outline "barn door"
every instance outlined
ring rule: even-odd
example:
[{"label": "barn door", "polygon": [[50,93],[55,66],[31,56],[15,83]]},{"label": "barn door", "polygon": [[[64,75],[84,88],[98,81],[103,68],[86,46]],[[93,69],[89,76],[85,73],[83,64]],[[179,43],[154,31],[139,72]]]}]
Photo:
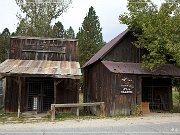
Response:
[{"label": "barn door", "polygon": [[28,102],[27,100],[28,106],[28,111],[34,111],[41,112],[48,111],[50,109],[50,105],[53,103],[54,99],[54,90],[53,79],[37,78],[30,78],[28,81]]}]

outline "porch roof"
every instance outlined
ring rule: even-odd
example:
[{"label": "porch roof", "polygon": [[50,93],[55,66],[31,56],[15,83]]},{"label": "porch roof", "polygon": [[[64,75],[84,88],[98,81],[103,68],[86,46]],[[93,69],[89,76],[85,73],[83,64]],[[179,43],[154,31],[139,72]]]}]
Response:
[{"label": "porch roof", "polygon": [[157,68],[152,71],[149,70],[143,67],[142,63],[138,63],[122,62],[105,61],[102,61],[103,65],[105,65],[107,69],[111,72],[116,73],[128,74],[145,75],[152,75],[169,76],[180,77],[180,68],[179,68],[174,65],[170,64],[166,64]]},{"label": "porch roof", "polygon": [[16,76],[35,77],[44,77],[63,78],[67,78],[76,79],[80,79],[81,74],[82,75],[79,62],[73,61],[56,61],[38,60],[23,60],[8,59],[6,60],[0,64],[0,75],[3,76]]}]

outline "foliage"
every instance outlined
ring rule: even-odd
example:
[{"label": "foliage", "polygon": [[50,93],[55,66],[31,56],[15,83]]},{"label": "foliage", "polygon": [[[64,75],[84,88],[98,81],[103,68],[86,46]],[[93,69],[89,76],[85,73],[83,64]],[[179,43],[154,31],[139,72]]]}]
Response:
[{"label": "foliage", "polygon": [[130,108],[131,115],[140,116],[141,116],[143,112],[142,112],[141,108],[143,108],[139,105],[132,105]]},{"label": "foliage", "polygon": [[52,33],[52,37],[63,38],[64,38],[64,27],[60,21],[56,22],[58,23],[55,23],[54,27],[53,25]]},{"label": "foliage", "polygon": [[8,44],[10,36],[10,33],[8,28],[5,28],[1,34],[0,35],[0,62],[3,62],[6,58],[7,60],[8,54]]},{"label": "foliage", "polygon": [[69,5],[71,2],[71,0],[29,0],[15,0],[17,4],[20,8],[21,12],[22,13],[17,15],[19,22],[16,32],[16,35],[27,36],[38,36],[49,37],[52,31],[52,28],[51,24],[54,19],[56,19],[64,12],[68,9]]},{"label": "foliage", "polygon": [[129,29],[133,31],[135,36],[137,36],[138,40],[138,41],[134,43],[138,48],[142,48],[148,50],[149,53],[145,56],[143,56],[143,62],[145,66],[151,69],[152,69],[157,66],[159,66],[166,63],[175,63],[180,66],[180,10],[180,0],[167,0],[163,3],[162,3],[160,8],[158,10],[158,8],[155,4],[150,1],[152,0],[128,0],[128,8],[129,12],[124,14],[120,15],[119,20],[120,18],[120,23],[128,25]]},{"label": "foliage", "polygon": [[174,102],[173,106],[176,108],[179,108],[175,110],[177,110],[177,112],[180,112],[180,79],[178,78],[175,79],[173,79],[173,85],[175,89],[173,92],[173,104]]},{"label": "foliage", "polygon": [[77,37],[79,40],[79,60],[82,66],[86,61],[87,61],[101,48],[103,44],[102,29],[100,25],[99,18],[96,14],[96,13],[93,7],[90,7],[88,13],[84,19],[83,23],[81,28],[79,28],[79,32],[77,33]]},{"label": "foliage", "polygon": [[75,37],[75,33],[72,27],[70,25],[69,29],[66,30],[64,34],[64,38],[66,38],[69,39],[67,38],[74,39]]}]

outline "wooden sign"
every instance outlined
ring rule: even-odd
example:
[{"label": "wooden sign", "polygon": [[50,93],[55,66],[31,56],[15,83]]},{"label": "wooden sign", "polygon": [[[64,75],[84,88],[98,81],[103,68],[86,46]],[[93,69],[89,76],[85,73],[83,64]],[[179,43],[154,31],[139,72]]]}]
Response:
[{"label": "wooden sign", "polygon": [[125,77],[121,79],[121,83],[120,88],[121,86],[120,93],[123,94],[132,94],[133,92],[134,87],[134,83],[133,79],[128,78],[126,77]]}]

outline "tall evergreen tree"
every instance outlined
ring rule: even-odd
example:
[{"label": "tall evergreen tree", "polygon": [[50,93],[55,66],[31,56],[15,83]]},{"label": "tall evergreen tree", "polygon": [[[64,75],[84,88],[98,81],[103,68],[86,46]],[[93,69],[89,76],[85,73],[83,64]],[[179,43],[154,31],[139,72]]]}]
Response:
[{"label": "tall evergreen tree", "polygon": [[10,37],[10,33],[8,28],[5,28],[1,34],[0,35],[0,62],[2,62],[6,59],[8,58],[8,42]]},{"label": "tall evergreen tree", "polygon": [[[24,15],[20,14],[18,15],[19,23],[17,28],[16,35],[29,36],[38,36],[49,37],[52,31],[52,27],[51,26],[52,20],[57,19],[62,13],[66,11],[70,4],[72,0],[30,0],[15,0],[20,9],[23,14]],[[26,15],[25,16],[25,17],[22,16]]]},{"label": "tall evergreen tree", "polygon": [[58,22],[54,24],[52,31],[52,37],[60,38],[64,38],[64,27],[60,21],[58,21]]},{"label": "tall evergreen tree", "polygon": [[75,33],[72,27],[70,25],[69,29],[66,30],[64,34],[64,37],[68,39],[68,38],[73,39],[75,38]]},{"label": "tall evergreen tree", "polygon": [[103,45],[102,29],[100,25],[99,18],[96,14],[96,13],[93,7],[91,6],[88,13],[84,19],[83,23],[81,28],[79,28],[79,32],[77,33],[77,37],[79,40],[79,60],[81,64],[82,65],[92,57]]}]

